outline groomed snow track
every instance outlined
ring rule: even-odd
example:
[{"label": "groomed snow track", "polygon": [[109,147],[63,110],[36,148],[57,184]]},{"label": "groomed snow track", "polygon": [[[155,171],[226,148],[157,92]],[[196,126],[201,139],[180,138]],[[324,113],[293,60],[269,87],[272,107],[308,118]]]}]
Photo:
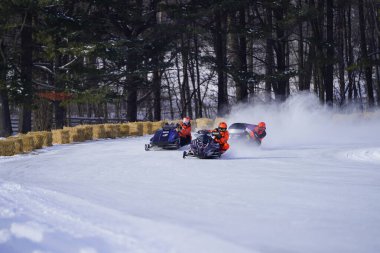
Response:
[{"label": "groomed snow track", "polygon": [[235,146],[218,160],[181,159],[183,150],[145,152],[144,147],[150,137],[140,137],[112,140],[105,140],[69,145],[56,146],[25,155],[0,159],[0,252],[13,253],[27,252],[34,253],[68,252],[89,253],[138,253],[142,252],[175,253],[312,252],[380,252],[380,143],[353,145],[266,146],[249,149]]}]

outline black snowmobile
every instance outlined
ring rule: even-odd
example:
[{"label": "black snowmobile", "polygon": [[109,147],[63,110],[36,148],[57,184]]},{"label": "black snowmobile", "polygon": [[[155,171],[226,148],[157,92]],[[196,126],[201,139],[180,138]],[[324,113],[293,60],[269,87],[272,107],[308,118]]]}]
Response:
[{"label": "black snowmobile", "polygon": [[213,138],[212,137],[212,133],[206,130],[201,130],[197,132],[198,136],[193,140],[191,142],[189,151],[184,151],[183,154],[183,158],[190,157],[197,157],[201,159],[216,158],[220,158],[221,154],[219,143],[215,142]]},{"label": "black snowmobile", "polygon": [[145,144],[145,150],[148,151],[155,147],[156,147],[164,149],[177,149],[181,147],[180,142],[180,137],[177,130],[177,125],[171,124],[170,125],[166,125],[161,129],[157,130],[154,135],[150,140],[150,144]]},{"label": "black snowmobile", "polygon": [[257,137],[253,142],[249,134],[249,130],[253,130],[256,126],[255,124],[243,123],[232,123],[228,129],[230,137],[230,141],[233,143],[238,143],[247,144],[252,145],[250,144],[260,145],[261,143]]}]

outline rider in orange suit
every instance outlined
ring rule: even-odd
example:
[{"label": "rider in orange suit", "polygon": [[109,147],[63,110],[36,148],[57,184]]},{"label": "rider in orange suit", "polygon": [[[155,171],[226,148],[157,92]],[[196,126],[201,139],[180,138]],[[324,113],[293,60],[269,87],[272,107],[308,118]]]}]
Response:
[{"label": "rider in orange suit", "polygon": [[190,143],[192,138],[191,133],[191,126],[190,119],[189,117],[185,117],[182,122],[178,125],[178,133],[180,137],[180,141],[181,147]]},{"label": "rider in orange suit", "polygon": [[250,128],[247,127],[246,130],[249,134],[252,140],[258,144],[260,145],[263,139],[266,135],[266,126],[265,122],[261,122],[257,125],[252,125],[252,127]]},{"label": "rider in orange suit", "polygon": [[229,149],[229,145],[227,142],[229,138],[229,133],[227,130],[227,124],[224,122],[220,122],[218,128],[212,130],[212,134],[214,137],[214,141],[218,143],[219,143],[221,152],[223,153]]}]

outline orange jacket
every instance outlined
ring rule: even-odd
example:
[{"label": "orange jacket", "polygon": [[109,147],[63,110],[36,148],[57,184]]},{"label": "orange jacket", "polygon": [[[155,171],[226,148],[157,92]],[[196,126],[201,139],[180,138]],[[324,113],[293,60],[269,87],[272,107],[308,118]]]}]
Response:
[{"label": "orange jacket", "polygon": [[227,142],[229,138],[229,132],[227,131],[220,131],[217,129],[215,129],[211,132],[213,133],[217,133],[217,132],[221,135],[220,138],[217,136],[214,137],[214,140],[220,144],[222,145],[223,144],[227,143]]},{"label": "orange jacket", "polygon": [[182,121],[179,125],[180,125],[180,129],[179,133],[180,137],[185,137],[190,136],[191,138],[191,125],[186,126],[185,123],[184,125]]},{"label": "orange jacket", "polygon": [[266,136],[266,131],[264,130],[260,130],[258,126],[257,126],[252,130],[254,131],[249,131],[249,133],[251,137],[251,138],[259,140],[261,143],[262,139]]}]

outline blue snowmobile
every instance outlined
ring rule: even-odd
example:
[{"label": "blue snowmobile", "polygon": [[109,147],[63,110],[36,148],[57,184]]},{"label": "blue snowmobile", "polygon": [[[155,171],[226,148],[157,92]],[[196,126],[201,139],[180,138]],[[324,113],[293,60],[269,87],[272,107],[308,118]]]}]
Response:
[{"label": "blue snowmobile", "polygon": [[177,125],[171,124],[167,124],[169,125],[165,125],[162,129],[157,130],[154,135],[150,140],[150,144],[145,144],[145,150],[148,151],[156,147],[163,149],[177,149],[181,147],[180,142],[180,137],[177,130]]},{"label": "blue snowmobile", "polygon": [[183,158],[186,158],[187,156],[192,157],[196,157],[201,159],[214,158],[220,158],[221,154],[219,143],[215,142],[213,138],[212,137],[212,133],[206,130],[200,130],[197,132],[198,136],[193,140],[191,142],[189,151],[184,151],[183,154]]}]

